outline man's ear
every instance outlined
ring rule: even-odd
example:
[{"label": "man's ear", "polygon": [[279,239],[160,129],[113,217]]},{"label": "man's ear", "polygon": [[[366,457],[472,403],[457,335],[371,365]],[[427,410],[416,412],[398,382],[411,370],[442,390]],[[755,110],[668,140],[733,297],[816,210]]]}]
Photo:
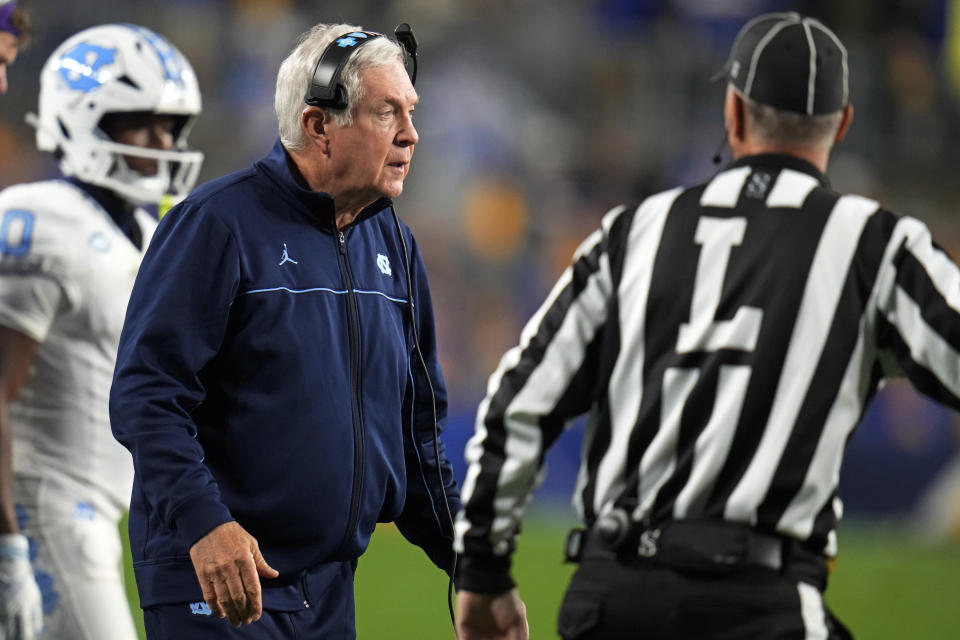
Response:
[{"label": "man's ear", "polygon": [[834,143],[840,142],[844,137],[852,121],[853,115],[853,105],[849,103],[844,107],[842,119],[834,139]]},{"label": "man's ear", "polygon": [[332,118],[327,112],[319,108],[313,106],[309,106],[302,111],[300,124],[305,136],[306,141],[312,145],[318,146],[325,150],[329,142],[329,129],[332,125]]},{"label": "man's ear", "polygon": [[726,95],[724,107],[724,118],[730,143],[741,142],[745,139],[745,103],[742,97],[731,87],[729,87]]}]

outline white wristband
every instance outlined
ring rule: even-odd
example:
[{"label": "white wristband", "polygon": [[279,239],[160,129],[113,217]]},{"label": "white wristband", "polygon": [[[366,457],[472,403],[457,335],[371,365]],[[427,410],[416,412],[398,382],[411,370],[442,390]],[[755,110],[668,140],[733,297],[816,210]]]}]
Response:
[{"label": "white wristband", "polygon": [[16,558],[27,558],[29,551],[29,543],[27,537],[20,533],[10,533],[8,534],[0,534],[0,560]]}]

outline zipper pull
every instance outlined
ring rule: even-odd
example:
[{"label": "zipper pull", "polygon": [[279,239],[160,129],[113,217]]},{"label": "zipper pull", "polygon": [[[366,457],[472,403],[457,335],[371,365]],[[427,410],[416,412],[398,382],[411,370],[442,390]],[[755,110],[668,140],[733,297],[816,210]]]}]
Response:
[{"label": "zipper pull", "polygon": [[343,232],[339,230],[338,236],[339,247],[341,254],[345,254],[345,237]]}]

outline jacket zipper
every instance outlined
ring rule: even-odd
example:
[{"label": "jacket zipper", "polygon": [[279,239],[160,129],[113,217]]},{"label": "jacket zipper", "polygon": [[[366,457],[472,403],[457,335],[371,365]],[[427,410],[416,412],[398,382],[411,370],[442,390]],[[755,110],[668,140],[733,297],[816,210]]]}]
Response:
[{"label": "jacket zipper", "polygon": [[359,314],[345,247],[345,236],[343,231],[337,231],[340,263],[346,279],[349,317],[349,328],[351,359],[351,390],[355,446],[354,453],[354,468],[353,487],[350,506],[350,516],[337,556],[344,552],[358,522],[361,495],[363,486],[364,438],[359,396],[360,390],[360,373]]}]

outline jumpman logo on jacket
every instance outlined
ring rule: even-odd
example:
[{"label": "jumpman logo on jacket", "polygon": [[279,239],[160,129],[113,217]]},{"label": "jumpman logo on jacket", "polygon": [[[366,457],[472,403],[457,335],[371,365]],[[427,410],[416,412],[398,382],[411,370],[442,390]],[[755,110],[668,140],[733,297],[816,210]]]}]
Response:
[{"label": "jumpman logo on jacket", "polygon": [[282,253],[281,260],[277,265],[280,266],[287,262],[290,262],[294,264],[298,264],[298,262],[289,256],[287,248],[286,243],[282,243],[284,248]]}]

